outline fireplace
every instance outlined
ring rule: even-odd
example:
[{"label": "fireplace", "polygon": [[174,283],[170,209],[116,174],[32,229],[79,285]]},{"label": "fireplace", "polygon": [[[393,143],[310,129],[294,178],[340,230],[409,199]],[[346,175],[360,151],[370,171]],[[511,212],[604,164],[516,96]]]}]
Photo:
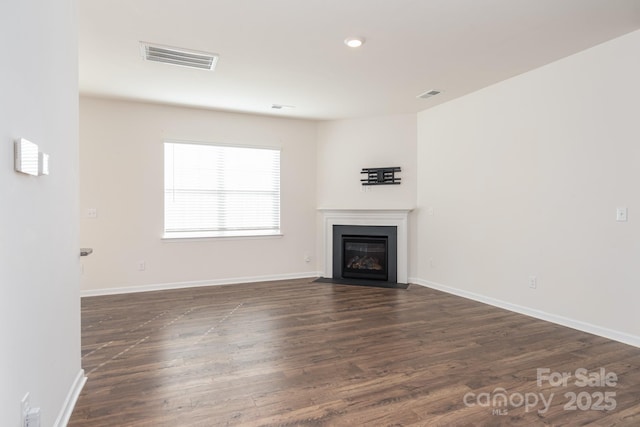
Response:
[{"label": "fireplace", "polygon": [[[324,264],[322,272],[324,278],[341,278],[341,268],[336,269],[336,264],[340,265],[342,257],[336,261],[336,251],[342,251],[342,241],[336,245],[335,226],[373,226],[376,231],[381,227],[390,227],[395,232],[395,236],[389,240],[388,258],[394,262],[395,266],[387,266],[388,274],[388,281],[406,285],[409,279],[408,275],[409,271],[408,258],[409,215],[412,209],[347,209],[319,208],[322,218],[323,241],[322,249]],[[359,231],[346,234],[371,236],[373,234]],[[376,283],[385,283],[381,280]]]},{"label": "fireplace", "polygon": [[381,280],[388,281],[388,276],[387,266],[388,262],[387,256],[388,238],[384,236],[377,237],[375,236],[342,235],[343,248],[342,265],[342,278],[364,279]]},{"label": "fireplace", "polygon": [[392,226],[333,225],[333,278],[373,280],[392,282],[397,282],[397,227]]}]

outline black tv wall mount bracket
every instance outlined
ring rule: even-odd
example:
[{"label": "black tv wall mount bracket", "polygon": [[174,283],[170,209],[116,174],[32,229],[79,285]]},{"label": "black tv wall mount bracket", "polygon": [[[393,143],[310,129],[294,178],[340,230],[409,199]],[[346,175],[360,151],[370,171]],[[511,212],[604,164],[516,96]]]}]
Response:
[{"label": "black tv wall mount bracket", "polygon": [[363,168],[360,174],[365,174],[368,176],[364,179],[361,179],[362,185],[399,185],[402,178],[394,176],[396,172],[401,172],[401,167],[384,167],[382,168]]}]

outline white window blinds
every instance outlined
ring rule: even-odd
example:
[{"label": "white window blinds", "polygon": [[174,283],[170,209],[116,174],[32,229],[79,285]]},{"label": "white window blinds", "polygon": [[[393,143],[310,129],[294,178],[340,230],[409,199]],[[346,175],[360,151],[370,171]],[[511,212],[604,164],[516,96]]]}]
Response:
[{"label": "white window blinds", "polygon": [[165,142],[165,237],[234,236],[280,234],[280,151],[275,149],[253,148],[176,142]]}]

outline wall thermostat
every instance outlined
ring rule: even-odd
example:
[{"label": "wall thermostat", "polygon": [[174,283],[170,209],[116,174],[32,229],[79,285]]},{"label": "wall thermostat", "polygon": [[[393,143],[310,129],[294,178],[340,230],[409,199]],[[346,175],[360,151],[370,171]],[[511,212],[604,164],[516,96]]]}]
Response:
[{"label": "wall thermostat", "polygon": [[21,137],[20,139],[15,141],[15,170],[25,174],[37,176],[38,172],[39,158],[37,145]]}]

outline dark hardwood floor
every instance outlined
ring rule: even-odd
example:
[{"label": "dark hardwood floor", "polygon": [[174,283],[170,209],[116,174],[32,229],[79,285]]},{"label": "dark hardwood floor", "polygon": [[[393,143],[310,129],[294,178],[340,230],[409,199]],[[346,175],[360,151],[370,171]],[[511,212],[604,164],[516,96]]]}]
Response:
[{"label": "dark hardwood floor", "polygon": [[[313,283],[309,279],[82,298],[82,362],[88,379],[68,426],[325,426],[546,425],[640,425],[640,349],[412,284],[407,290]],[[561,376],[564,371],[570,375],[563,386]],[[545,370],[538,385],[538,368]],[[592,386],[582,386],[586,377]]]}]

